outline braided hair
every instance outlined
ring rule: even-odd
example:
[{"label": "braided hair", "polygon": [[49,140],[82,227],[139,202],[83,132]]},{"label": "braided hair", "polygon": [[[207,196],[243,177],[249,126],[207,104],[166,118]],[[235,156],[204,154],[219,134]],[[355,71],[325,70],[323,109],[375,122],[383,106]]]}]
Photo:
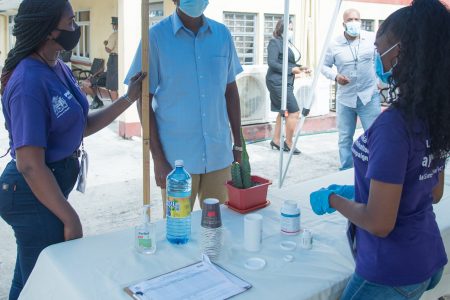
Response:
[{"label": "braided hair", "polygon": [[409,124],[418,119],[424,123],[430,135],[431,151],[434,157],[446,159],[450,156],[450,11],[438,0],[414,0],[410,6],[400,9],[389,16],[381,26],[377,34],[379,36],[385,35],[392,44],[399,42],[400,51],[398,57],[398,64],[393,70],[393,74],[390,80],[390,103],[404,114]]},{"label": "braided hair", "polygon": [[66,4],[68,0],[24,0],[20,5],[17,15],[14,20],[15,24],[13,30],[13,34],[16,38],[16,43],[13,49],[8,54],[1,76],[1,95],[3,93],[8,81],[17,65],[25,58],[34,52],[45,41],[47,37],[58,25]]}]

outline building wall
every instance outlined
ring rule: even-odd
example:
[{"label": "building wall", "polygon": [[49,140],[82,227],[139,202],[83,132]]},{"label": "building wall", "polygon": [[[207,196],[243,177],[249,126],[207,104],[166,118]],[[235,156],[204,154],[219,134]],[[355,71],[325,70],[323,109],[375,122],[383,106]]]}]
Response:
[{"label": "building wall", "polygon": [[0,52],[1,50],[0,59],[0,66],[2,67],[4,66],[4,62],[7,56],[8,44],[8,27],[7,22],[8,18],[4,15],[0,15]]},{"label": "building wall", "polygon": [[411,0],[354,0],[352,1],[359,2],[374,3],[381,4],[385,4],[402,5],[407,5],[411,3]]},{"label": "building wall", "polygon": [[90,32],[91,36],[90,41],[90,62],[92,62],[93,58],[102,58],[107,60],[108,56],[104,48],[103,41],[108,39],[109,35],[112,33],[111,18],[113,16],[118,16],[118,5],[117,0],[103,0],[99,1],[85,0],[72,0],[71,3],[75,12],[89,10],[90,12]]}]

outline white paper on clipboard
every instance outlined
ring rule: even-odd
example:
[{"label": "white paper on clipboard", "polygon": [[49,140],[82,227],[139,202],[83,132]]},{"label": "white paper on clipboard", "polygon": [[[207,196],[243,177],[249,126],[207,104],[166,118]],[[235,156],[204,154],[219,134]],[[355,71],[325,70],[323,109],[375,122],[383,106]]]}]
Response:
[{"label": "white paper on clipboard", "polygon": [[203,260],[199,262],[166,274],[134,284],[125,288],[126,292],[135,299],[144,300],[171,300],[186,299],[205,300],[228,299],[253,287],[249,283],[220,267],[210,262],[207,256],[203,254]]}]

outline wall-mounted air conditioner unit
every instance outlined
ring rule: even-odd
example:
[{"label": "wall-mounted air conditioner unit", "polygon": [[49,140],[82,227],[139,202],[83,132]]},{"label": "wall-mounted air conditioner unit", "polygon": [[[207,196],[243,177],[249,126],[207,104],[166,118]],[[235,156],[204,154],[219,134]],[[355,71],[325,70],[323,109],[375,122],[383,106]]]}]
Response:
[{"label": "wall-mounted air conditioner unit", "polygon": [[[308,116],[316,116],[325,115],[329,113],[329,96],[330,98],[329,89],[329,80],[324,77],[320,74],[313,101],[313,103],[310,112]],[[305,78],[300,78],[295,80],[294,87],[294,94],[296,98],[301,111],[304,107],[304,103],[311,92],[312,78],[307,77]]]},{"label": "wall-mounted air conditioner unit", "polygon": [[267,66],[261,65],[250,65],[246,66],[243,66],[244,70],[241,74],[238,75],[236,80],[239,91],[241,110],[241,119],[242,125],[248,125],[268,122],[268,113],[270,106],[268,91],[265,82],[265,77],[267,70]]}]

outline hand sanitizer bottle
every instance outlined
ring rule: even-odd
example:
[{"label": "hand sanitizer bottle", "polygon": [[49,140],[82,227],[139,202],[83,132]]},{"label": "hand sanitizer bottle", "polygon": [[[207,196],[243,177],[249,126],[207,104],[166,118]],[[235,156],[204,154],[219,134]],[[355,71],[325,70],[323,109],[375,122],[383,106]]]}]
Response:
[{"label": "hand sanitizer bottle", "polygon": [[136,249],[139,253],[146,254],[152,254],[156,252],[156,232],[155,225],[150,222],[150,205],[144,205],[143,210],[143,223],[135,227],[135,245]]}]

